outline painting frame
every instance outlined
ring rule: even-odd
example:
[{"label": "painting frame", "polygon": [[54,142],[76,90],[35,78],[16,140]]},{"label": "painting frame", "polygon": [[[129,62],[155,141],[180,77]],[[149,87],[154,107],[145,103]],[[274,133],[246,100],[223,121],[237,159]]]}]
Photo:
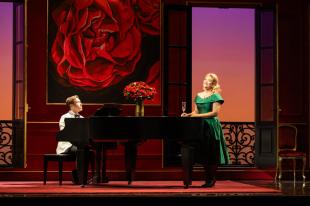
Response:
[{"label": "painting frame", "polygon": [[[105,103],[132,104],[134,103],[129,101],[122,95],[123,88],[130,83],[134,81],[148,81],[151,72],[156,73],[151,82],[150,86],[155,87],[157,94],[153,101],[146,100],[146,105],[158,106],[162,105],[163,93],[162,84],[163,86],[162,79],[163,80],[161,51],[162,33],[161,23],[162,19],[162,0],[149,0],[158,2],[158,15],[157,20],[158,30],[151,35],[142,34],[141,43],[141,57],[136,63],[136,70],[117,83],[106,88],[94,91],[88,91],[83,88],[73,85],[66,84],[66,79],[60,79],[59,83],[55,79],[59,78],[55,71],[57,65],[52,58],[52,48],[58,31],[56,31],[57,27],[56,23],[52,21],[52,13],[57,6],[65,1],[59,0],[47,0],[47,51],[46,80],[46,105],[64,105],[66,97],[73,95],[79,95],[84,104],[89,105],[101,105]],[[146,27],[143,29],[147,32],[153,32],[147,30],[150,29]],[[153,49],[148,50],[148,48],[155,48],[155,52]],[[76,0],[72,2],[79,1],[80,0]]]}]

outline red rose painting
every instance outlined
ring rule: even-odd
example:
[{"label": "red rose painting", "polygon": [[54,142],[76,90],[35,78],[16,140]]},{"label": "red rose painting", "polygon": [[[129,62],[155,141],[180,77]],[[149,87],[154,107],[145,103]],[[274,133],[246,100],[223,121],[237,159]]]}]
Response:
[{"label": "red rose painting", "polygon": [[[66,97],[76,93],[83,99],[83,102],[92,103],[114,102],[125,103],[126,101],[122,95],[122,91],[125,85],[133,81],[144,81],[153,87],[160,91],[159,43],[160,27],[160,0],[149,0],[145,1],[135,0],[49,0],[48,7],[48,103],[62,103]],[[154,104],[160,104],[160,93],[158,92],[156,97],[149,103]]]}]

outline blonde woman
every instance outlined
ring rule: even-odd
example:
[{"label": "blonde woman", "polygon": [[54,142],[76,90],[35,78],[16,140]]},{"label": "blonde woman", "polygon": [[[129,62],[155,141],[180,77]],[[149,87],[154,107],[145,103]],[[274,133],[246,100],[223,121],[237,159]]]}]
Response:
[{"label": "blonde woman", "polygon": [[229,164],[229,158],[223,133],[219,119],[217,117],[220,111],[221,105],[225,102],[220,94],[220,87],[218,78],[216,74],[212,73],[208,73],[205,77],[203,84],[203,91],[197,94],[195,98],[195,110],[190,113],[184,113],[180,116],[185,117],[200,117],[204,118],[205,123],[205,129],[206,133],[201,145],[200,152],[202,159],[206,175],[205,184],[202,185],[202,187],[214,187],[216,180],[215,178],[218,164]]}]

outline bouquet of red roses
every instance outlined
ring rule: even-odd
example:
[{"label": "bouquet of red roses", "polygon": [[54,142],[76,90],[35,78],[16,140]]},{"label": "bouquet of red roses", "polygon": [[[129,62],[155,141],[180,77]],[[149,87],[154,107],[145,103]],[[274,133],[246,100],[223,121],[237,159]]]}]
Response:
[{"label": "bouquet of red roses", "polygon": [[149,100],[153,98],[156,92],[155,88],[151,87],[144,82],[140,81],[138,82],[133,82],[128,85],[124,88],[123,93],[125,97],[136,102],[138,101],[142,101],[146,99],[150,99]]}]

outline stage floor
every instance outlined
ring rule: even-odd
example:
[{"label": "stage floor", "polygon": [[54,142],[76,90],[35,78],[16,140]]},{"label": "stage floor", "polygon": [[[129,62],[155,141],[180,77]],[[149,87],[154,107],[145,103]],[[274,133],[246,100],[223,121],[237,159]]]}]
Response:
[{"label": "stage floor", "polygon": [[57,181],[49,181],[44,186],[42,182],[24,181],[25,182],[17,181],[0,181],[0,195],[9,194],[35,196],[58,195],[56,196],[79,195],[139,195],[172,195],[170,194],[179,195],[194,195],[192,194],[207,195],[209,194],[214,195],[218,194],[237,195],[247,195],[252,194],[263,195],[281,195],[285,194],[306,195],[310,194],[309,187],[302,187],[302,183],[298,182],[294,186],[292,182],[283,182],[281,186],[275,184],[271,181],[238,181],[224,180],[220,181],[217,181],[215,186],[211,188],[200,188],[204,181],[193,181],[193,184],[188,189],[184,189],[181,181],[135,181],[129,186],[126,181],[112,181],[108,183],[92,184],[87,185],[83,188],[78,185],[74,185],[70,182],[66,181],[60,186]]},{"label": "stage floor", "polygon": [[0,182],[0,194],[8,194],[37,195],[81,195],[85,194],[90,195],[142,195],[169,195],[173,194],[182,195],[191,195],[193,194],[206,195],[210,193],[214,194],[219,193],[232,193],[236,194],[243,193],[263,193],[274,194],[281,193],[281,191],[275,188],[248,183],[226,180],[224,181],[217,181],[215,187],[211,188],[203,188],[199,187],[204,183],[201,181],[194,181],[192,186],[185,190],[181,181],[135,181],[129,186],[126,181],[111,181],[110,183],[100,184],[90,184],[83,188],[78,185],[74,185],[70,182],[64,182],[63,185],[58,185],[58,182],[49,182],[45,185],[40,182]]},{"label": "stage floor", "polygon": [[280,185],[276,185],[271,181],[254,180],[246,181],[221,180],[216,182],[215,188],[200,188],[204,181],[193,181],[192,186],[187,189],[183,188],[182,181],[136,181],[128,186],[126,181],[113,181],[103,184],[90,184],[83,188],[78,185],[74,185],[70,182],[66,181],[61,186],[55,181],[49,181],[44,186],[42,182],[10,181],[0,181],[0,201],[7,201],[13,204],[20,204],[26,201],[33,205],[38,203],[38,205],[55,202],[56,206],[59,206],[59,202],[63,203],[67,201],[71,203],[72,199],[76,204],[83,203],[83,205],[89,203],[94,203],[98,201],[103,201],[111,203],[129,203],[126,205],[143,205],[155,203],[158,205],[169,202],[174,204],[185,205],[188,203],[195,203],[199,204],[205,202],[226,204],[233,203],[238,203],[238,205],[255,205],[264,203],[265,201],[269,203],[279,203],[279,201],[286,203],[295,203],[296,201],[309,200],[310,194],[309,183],[303,185],[300,181],[293,185],[293,182],[284,182]]}]

